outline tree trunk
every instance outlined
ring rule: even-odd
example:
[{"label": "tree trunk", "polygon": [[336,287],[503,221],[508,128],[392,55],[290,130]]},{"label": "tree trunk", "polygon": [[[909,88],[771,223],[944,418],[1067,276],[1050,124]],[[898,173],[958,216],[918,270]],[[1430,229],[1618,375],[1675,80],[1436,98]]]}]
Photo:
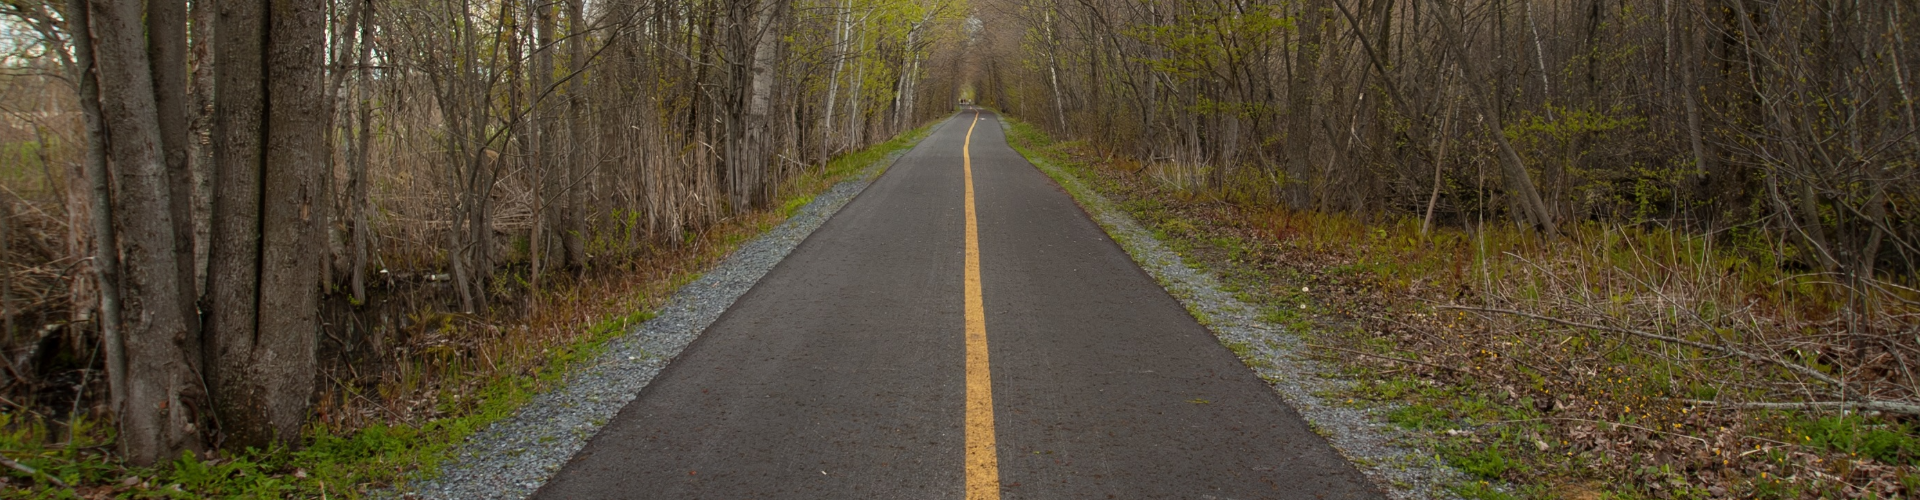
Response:
[{"label": "tree trunk", "polygon": [[835,151],[832,146],[834,126],[833,122],[842,69],[849,55],[846,46],[851,31],[851,0],[842,0],[834,22],[836,30],[830,52],[834,61],[832,68],[827,76],[828,86],[821,122],[822,137],[820,158],[823,165],[830,162]]},{"label": "tree trunk", "polygon": [[[1721,175],[1705,140],[1705,126],[1700,101],[1702,90],[1697,80],[1697,66],[1705,64],[1705,60],[1698,52],[1703,42],[1686,20],[1692,19],[1692,9],[1687,9],[1688,14],[1672,16],[1675,22],[1689,28],[1680,34],[1680,60],[1675,64],[1679,69],[1681,82],[1679,92],[1685,112],[1689,146],[1695,162],[1696,175],[1706,181]],[[1702,182],[1702,187],[1697,191],[1705,191],[1706,182]],[[1711,194],[1701,193],[1710,198]],[[1709,209],[1709,214],[1717,212]]]},{"label": "tree trunk", "polygon": [[[15,324],[12,303],[13,272],[9,270],[0,270],[0,346],[11,348],[14,344]],[[9,226],[13,217],[11,196],[0,193],[0,261],[12,262],[11,254]],[[0,380],[10,385],[13,373],[0,373]],[[24,371],[9,363],[8,371]],[[0,363],[8,362],[0,359]],[[23,377],[27,376],[23,373],[19,373]],[[0,351],[0,355],[7,354]]]},{"label": "tree trunk", "polygon": [[776,49],[781,36],[775,28],[781,21],[790,2],[777,1],[771,6],[763,7],[759,17],[751,75],[750,93],[747,105],[747,147],[751,150],[748,168],[753,169],[750,206],[757,208],[765,207],[771,201],[773,184],[769,178],[771,152],[772,148],[770,114],[773,89]]},{"label": "tree trunk", "polygon": [[274,313],[261,316],[255,351],[257,383],[267,389],[267,407],[264,412],[279,442],[290,443],[297,439],[311,403],[317,374],[316,351],[319,328],[320,268],[325,246],[322,242],[328,145],[321,141],[329,124],[321,94],[324,72],[325,6],[311,2],[274,3],[269,23],[267,80],[268,84],[267,147],[263,169],[262,249],[260,310]]},{"label": "tree trunk", "polygon": [[583,208],[580,189],[583,181],[588,144],[589,128],[585,112],[589,89],[586,71],[588,64],[586,42],[589,35],[588,21],[584,14],[584,0],[567,0],[567,12],[569,29],[568,46],[568,61],[572,76],[567,85],[567,119],[570,143],[567,148],[562,200],[563,208],[559,229],[569,262],[577,269],[585,266],[587,257],[584,239]]},{"label": "tree trunk", "polygon": [[[68,24],[60,29],[69,35],[64,39],[54,38],[56,48],[52,51],[73,84],[81,112],[84,137],[82,159],[67,162],[63,170],[64,189],[63,210],[67,227],[65,242],[66,257],[73,262],[67,293],[69,304],[68,320],[74,325],[71,349],[76,352],[86,349],[84,329],[97,328],[99,297],[96,243],[91,170],[95,161],[102,162],[100,170],[104,172],[104,133],[101,129],[97,83],[94,76],[90,50],[91,42],[85,27],[85,0],[51,5]],[[83,56],[88,59],[83,65],[78,59]],[[82,55],[82,46],[88,47],[88,52]]]},{"label": "tree trunk", "polygon": [[194,283],[199,289],[196,300],[204,297],[209,276],[211,225],[213,151],[210,145],[211,138],[214,77],[212,48],[215,10],[210,1],[197,0],[192,2],[190,13],[191,18],[190,47],[191,69],[189,87],[190,96],[188,114],[188,168],[192,173],[192,190],[191,200]]},{"label": "tree trunk", "polygon": [[371,231],[368,219],[369,193],[368,170],[372,145],[371,109],[371,60],[375,11],[372,0],[364,0],[360,22],[359,51],[357,62],[358,81],[356,87],[357,138],[354,142],[356,146],[349,170],[348,191],[349,200],[348,221],[351,225],[352,266],[350,288],[355,301],[364,304],[366,300],[366,279]]},{"label": "tree trunk", "polygon": [[1048,75],[1050,85],[1055,106],[1055,112],[1060,134],[1064,136],[1069,133],[1064,106],[1064,102],[1058,78],[1058,70],[1057,43],[1053,35],[1051,10],[1043,13],[1043,26],[1047,53]]},{"label": "tree trunk", "polygon": [[[843,149],[850,150],[861,145],[862,130],[859,126],[861,122],[861,98],[863,91],[867,64],[861,61],[856,61],[856,67],[851,90],[848,97],[849,103],[848,107],[849,111],[848,123],[843,134]],[[867,30],[861,29],[854,47],[859,50],[863,50],[866,43]],[[865,28],[868,24],[863,20],[860,27]]]},{"label": "tree trunk", "polygon": [[730,153],[726,159],[730,197],[735,211],[743,211],[764,206],[769,198],[767,176],[770,143],[768,118],[770,107],[775,49],[779,37],[774,28],[787,2],[740,2],[729,6],[729,54],[735,59],[729,85],[734,86],[734,98],[728,105],[730,117],[727,123]]},{"label": "tree trunk", "polygon": [[[892,117],[888,120],[890,129],[898,129],[899,124],[903,122],[902,114],[904,110],[903,104],[908,84],[908,68],[910,64],[907,60],[907,56],[903,54],[900,61],[893,65],[897,72],[890,112]],[[911,45],[916,30],[911,28],[908,32],[908,45]]]},{"label": "tree trunk", "polygon": [[[544,0],[515,0],[501,3],[504,19],[502,36],[507,38],[507,65],[508,155],[523,166],[531,194],[532,225],[528,233],[529,280],[534,288],[539,286],[551,256],[548,219],[545,207],[550,188],[538,137],[542,131],[537,125],[542,116],[540,106],[543,79],[539,65],[541,55],[546,53],[537,42],[529,64],[522,64],[523,50],[526,44],[537,37],[536,5]],[[477,235],[474,241],[484,241],[486,237]],[[480,197],[481,204],[488,201]]]},{"label": "tree trunk", "polygon": [[1441,0],[1435,0],[1441,27],[1449,41],[1448,48],[1453,51],[1466,78],[1471,99],[1482,117],[1487,133],[1497,146],[1502,175],[1521,212],[1534,228],[1546,234],[1557,235],[1560,230],[1541,198],[1523,162],[1506,137],[1493,96],[1469,53],[1456,10]]},{"label": "tree trunk", "polygon": [[553,93],[553,38],[555,27],[554,4],[547,0],[528,0],[527,7],[534,50],[532,54],[528,101],[531,118],[528,123],[533,149],[531,157],[537,185],[535,201],[535,212],[539,219],[536,231],[542,233],[534,240],[540,243],[540,254],[549,261],[542,264],[542,269],[535,269],[536,276],[546,268],[563,269],[572,267],[563,241],[566,230],[564,192],[568,180],[565,167],[557,161],[559,115]]},{"label": "tree trunk", "polygon": [[148,0],[146,19],[149,54],[163,158],[167,169],[169,204],[173,226],[174,247],[185,257],[176,259],[181,282],[189,284],[176,299],[185,311],[190,330],[198,331],[198,316],[195,305],[201,285],[195,278],[197,274],[194,259],[193,187],[194,177],[189,160],[189,124],[187,106],[190,96],[187,84],[188,69],[187,54],[187,8],[185,0]]},{"label": "tree trunk", "polygon": [[222,417],[226,444],[262,446],[272,441],[271,429],[262,418],[248,418],[249,413],[264,408],[266,395],[253,385],[250,372],[258,314],[261,221],[259,213],[263,200],[261,164],[264,152],[266,92],[263,74],[267,8],[261,1],[224,0],[217,5],[216,20],[218,42],[214,44],[215,101],[212,146],[214,157],[214,190],[221,194],[214,199],[209,259],[220,264],[209,269],[206,360],[210,364],[207,379],[216,397],[216,409]]},{"label": "tree trunk", "polygon": [[[95,285],[98,289],[96,308],[98,312],[95,323],[100,331],[109,388],[109,408],[116,413],[122,408],[127,389],[125,346],[120,318],[119,252],[111,216],[112,201],[105,126],[100,105],[100,94],[92,41],[89,34],[90,14],[87,0],[68,0],[63,15],[68,21],[67,33],[71,33],[74,57],[73,72],[86,134],[84,163],[79,176],[86,183],[70,185],[69,190],[84,192],[86,229],[72,229],[89,233],[77,239],[92,258],[90,263]],[[76,301],[74,308],[80,309],[87,301]],[[86,319],[85,312],[76,312],[82,320]],[[84,290],[73,290],[77,295]]]},{"label": "tree trunk", "polygon": [[[1444,184],[1443,170],[1446,160],[1449,132],[1458,100],[1449,98],[1449,102],[1443,115],[1439,130],[1434,135],[1434,139],[1437,143],[1434,148],[1435,153],[1431,160],[1433,168],[1433,184],[1422,221],[1420,233],[1423,237],[1428,235],[1433,223],[1438,200]],[[1442,95],[1446,97],[1451,97],[1453,93],[1444,91]],[[1443,81],[1443,89],[1447,87]]]},{"label": "tree trunk", "polygon": [[140,3],[89,0],[98,80],[116,83],[100,86],[101,108],[117,196],[111,214],[125,263],[124,343],[125,369],[117,420],[120,425],[119,446],[130,464],[149,465],[178,457],[182,451],[203,451],[206,394],[200,378],[199,336],[184,305],[194,288],[180,276],[181,266],[167,158],[154,86],[155,76],[144,39]]},{"label": "tree trunk", "polygon": [[1311,202],[1311,181],[1313,140],[1311,139],[1316,107],[1312,95],[1321,57],[1321,47],[1324,31],[1329,25],[1327,0],[1312,0],[1303,5],[1305,23],[1299,28],[1301,38],[1296,46],[1291,85],[1286,89],[1289,101],[1287,112],[1289,117],[1287,130],[1288,166],[1285,191],[1285,203],[1296,209],[1307,207]]},{"label": "tree trunk", "polygon": [[207,357],[213,366],[208,380],[218,397],[218,407],[229,447],[295,443],[310,405],[316,366],[320,268],[325,248],[320,240],[326,165],[324,80],[324,5],[230,0],[220,4],[216,57],[215,182],[220,196],[215,203],[213,260],[220,263],[211,274]]},{"label": "tree trunk", "polygon": [[[324,88],[324,113],[327,123],[323,142],[327,145],[327,174],[323,178],[325,218],[339,224],[323,224],[326,256],[322,261],[325,269],[321,274],[323,283],[352,283],[354,279],[352,237],[351,195],[345,190],[335,193],[333,169],[338,165],[346,166],[348,183],[353,183],[352,160],[357,154],[357,138],[353,134],[352,109],[346,105],[351,96],[344,89],[352,72],[347,69],[357,61],[356,49],[361,24],[360,19],[368,5],[358,0],[346,0],[345,16],[335,22],[329,14],[328,45],[333,52],[327,55],[326,66],[329,70]],[[345,150],[337,159],[334,154],[343,143]]]}]

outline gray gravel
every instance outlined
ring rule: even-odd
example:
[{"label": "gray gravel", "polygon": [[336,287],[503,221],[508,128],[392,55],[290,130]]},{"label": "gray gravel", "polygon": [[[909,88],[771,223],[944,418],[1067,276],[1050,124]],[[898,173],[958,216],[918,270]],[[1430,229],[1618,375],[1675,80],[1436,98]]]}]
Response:
[{"label": "gray gravel", "polygon": [[525,499],[553,475],[629,402],[677,355],[796,246],[861,191],[889,165],[912,148],[908,146],[867,167],[863,173],[820,194],[782,224],[744,244],[714,268],[677,290],[656,316],[606,344],[606,350],[591,363],[575,368],[561,388],[536,396],[515,415],[496,422],[467,438],[433,477],[402,487],[397,493],[414,498],[441,499]]},{"label": "gray gravel", "polygon": [[1433,452],[1413,443],[1413,436],[1385,421],[1385,414],[1391,407],[1360,408],[1335,398],[1352,384],[1334,376],[1337,368],[1310,357],[1303,339],[1282,326],[1261,321],[1259,310],[1225,291],[1214,275],[1193,268],[1125,212],[1074,175],[1037,157],[1029,160],[1061,184],[1128,254],[1223,341],[1251,347],[1243,357],[1273,388],[1308,420],[1310,426],[1375,482],[1396,498],[1458,498],[1443,487],[1468,480],[1467,476],[1446,466]]}]

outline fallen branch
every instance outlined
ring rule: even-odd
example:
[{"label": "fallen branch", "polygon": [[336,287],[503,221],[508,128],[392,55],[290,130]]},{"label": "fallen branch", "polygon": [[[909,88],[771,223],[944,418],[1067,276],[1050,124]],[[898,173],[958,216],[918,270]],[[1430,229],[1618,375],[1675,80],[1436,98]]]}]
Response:
[{"label": "fallen branch", "polygon": [[1508,309],[1442,305],[1435,308],[1505,314],[1533,319],[1572,327],[1611,332],[1692,347],[1772,365],[1827,383],[1837,388],[1844,397],[1861,399],[1857,401],[1798,403],[1731,403],[1751,408],[1798,409],[1867,409],[1915,415],[1920,415],[1920,405],[1898,401],[1877,400],[1865,397],[1838,379],[1807,367],[1729,347],[1623,328],[1577,322]]},{"label": "fallen branch", "polygon": [[1709,441],[1703,438],[1686,434],[1666,431],[1630,424],[1571,417],[1544,417],[1540,418],[1494,421],[1482,424],[1476,427],[1483,427],[1501,424],[1557,420],[1589,423],[1636,429],[1652,433],[1669,435],[1694,440],[1704,445],[1710,445]]},{"label": "fallen branch", "polygon": [[45,473],[33,468],[0,455],[0,464],[31,476],[40,476],[45,478],[50,482],[55,485],[62,488],[69,488],[69,486],[62,480],[50,474]]},{"label": "fallen branch", "polygon": [[1904,402],[1879,400],[1867,401],[1830,401],[1808,402],[1724,402],[1700,400],[1679,400],[1680,402],[1702,406],[1722,408],[1745,409],[1810,410],[1838,410],[1877,411],[1915,415],[1920,415],[1920,405]]},{"label": "fallen branch", "polygon": [[1866,399],[1841,381],[1811,368],[1777,359],[1758,355],[1738,349],[1663,335],[1616,327],[1584,323],[1508,309],[1442,305],[1435,308],[1506,314],[1533,319],[1572,327],[1611,332],[1692,347],[1747,359],[1751,361],[1778,366],[1832,385],[1848,396]]},{"label": "fallen branch", "polygon": [[1307,347],[1318,349],[1326,349],[1339,351],[1362,356],[1426,366],[1441,369],[1453,371],[1457,373],[1470,374],[1470,372],[1456,368],[1418,361],[1388,356],[1373,354],[1354,350],[1335,347],[1312,344],[1306,344]]}]

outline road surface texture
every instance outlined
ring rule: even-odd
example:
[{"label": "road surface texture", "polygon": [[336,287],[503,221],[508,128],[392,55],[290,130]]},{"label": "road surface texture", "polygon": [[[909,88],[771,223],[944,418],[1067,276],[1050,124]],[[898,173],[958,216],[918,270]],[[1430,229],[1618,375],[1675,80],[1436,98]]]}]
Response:
[{"label": "road surface texture", "polygon": [[1127,256],[1057,186],[1007,145],[1001,127],[990,113],[963,112],[945,123],[793,251],[686,349],[534,496],[548,498],[1380,498],[1382,494]]}]

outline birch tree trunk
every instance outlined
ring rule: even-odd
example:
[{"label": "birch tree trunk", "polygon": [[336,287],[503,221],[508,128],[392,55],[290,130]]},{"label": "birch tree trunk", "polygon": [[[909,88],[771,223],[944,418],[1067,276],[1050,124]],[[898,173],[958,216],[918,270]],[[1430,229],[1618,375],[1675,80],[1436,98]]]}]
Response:
[{"label": "birch tree trunk", "polygon": [[[843,149],[850,149],[860,143],[863,130],[860,126],[862,122],[861,115],[862,96],[865,80],[866,64],[862,61],[855,61],[856,68],[851,90],[848,97],[849,103],[849,116],[847,120],[848,124],[843,135],[844,139]],[[865,28],[867,24],[863,18],[861,25],[862,29],[854,46],[858,51],[864,51],[867,35]]]},{"label": "birch tree trunk", "polygon": [[1051,11],[1046,11],[1043,15],[1048,68],[1048,76],[1055,107],[1055,113],[1061,134],[1070,134],[1064,107],[1064,102],[1058,76],[1058,67],[1057,44],[1053,30],[1053,16]]},{"label": "birch tree trunk", "polygon": [[769,116],[775,50],[779,38],[774,29],[787,2],[774,1],[765,3],[739,2],[728,6],[729,31],[727,57],[732,59],[728,85],[732,86],[732,95],[725,107],[729,118],[726,123],[729,153],[725,159],[729,197],[736,212],[763,207],[769,198],[767,176],[770,143],[769,136]]},{"label": "birch tree trunk", "polygon": [[830,52],[834,61],[828,77],[828,89],[825,99],[821,123],[822,136],[820,157],[823,165],[831,160],[835,151],[833,147],[834,118],[841,73],[848,56],[846,47],[851,27],[851,0],[843,0],[835,17],[835,34]]},{"label": "birch tree trunk", "polygon": [[764,207],[772,198],[772,184],[767,180],[771,146],[769,113],[772,97],[776,48],[781,36],[774,29],[781,21],[790,2],[774,0],[773,5],[762,7],[756,27],[757,33],[751,71],[751,81],[746,112],[746,146],[749,152],[747,168],[751,169],[750,180],[751,197],[748,206],[756,208]]}]

